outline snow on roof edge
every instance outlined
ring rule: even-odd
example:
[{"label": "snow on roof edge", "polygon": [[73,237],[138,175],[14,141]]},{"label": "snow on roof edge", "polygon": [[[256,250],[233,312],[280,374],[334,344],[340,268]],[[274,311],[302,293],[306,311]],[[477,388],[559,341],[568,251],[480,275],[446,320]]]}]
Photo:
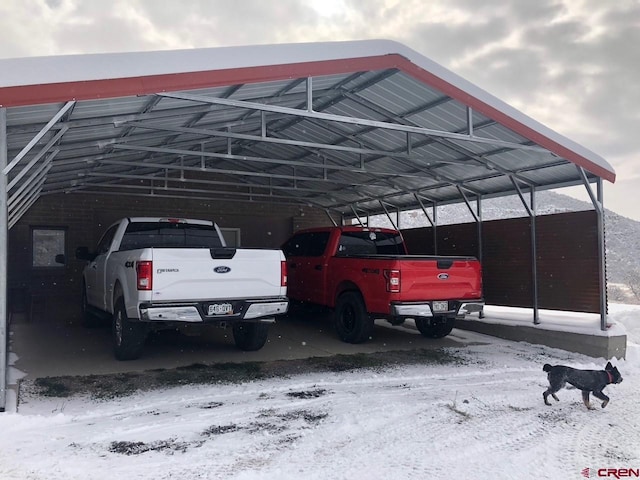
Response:
[{"label": "snow on roof edge", "polygon": [[364,40],[362,41],[276,44],[173,50],[51,56],[0,59],[0,71],[4,72],[0,79],[0,87],[98,80],[228,69],[336,60],[396,53],[400,44],[386,40]]}]

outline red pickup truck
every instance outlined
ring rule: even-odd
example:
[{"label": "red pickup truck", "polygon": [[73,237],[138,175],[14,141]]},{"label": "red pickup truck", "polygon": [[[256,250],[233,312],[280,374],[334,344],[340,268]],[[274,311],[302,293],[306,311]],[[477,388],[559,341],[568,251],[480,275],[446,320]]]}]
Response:
[{"label": "red pickup truck", "polygon": [[402,324],[406,319],[412,319],[423,336],[438,339],[449,334],[453,328],[456,316],[481,311],[483,307],[481,269],[479,261],[473,257],[408,255],[400,232],[391,229],[344,226],[307,229],[296,232],[282,247],[288,266],[288,295],[291,300],[322,305],[333,309],[335,327],[340,338],[347,343],[362,343],[372,336],[374,319],[384,318],[394,325]]}]

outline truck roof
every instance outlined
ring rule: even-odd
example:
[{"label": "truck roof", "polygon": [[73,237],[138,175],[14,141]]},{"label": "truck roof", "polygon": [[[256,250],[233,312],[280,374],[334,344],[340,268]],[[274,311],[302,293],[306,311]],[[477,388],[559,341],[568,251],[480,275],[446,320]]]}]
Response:
[{"label": "truck roof", "polygon": [[208,220],[190,219],[183,218],[177,217],[127,217],[128,221],[131,223],[149,222],[150,223],[155,222],[159,223],[163,222],[172,223],[182,223],[204,225],[212,226],[213,222]]}]

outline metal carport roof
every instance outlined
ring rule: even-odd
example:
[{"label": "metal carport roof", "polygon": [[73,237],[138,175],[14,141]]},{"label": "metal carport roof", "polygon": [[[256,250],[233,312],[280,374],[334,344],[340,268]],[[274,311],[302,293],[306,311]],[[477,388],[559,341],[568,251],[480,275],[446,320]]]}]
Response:
[{"label": "metal carport roof", "polygon": [[[43,57],[0,60],[0,241],[0,291],[6,291],[7,232],[40,197],[57,193],[88,193],[106,195],[142,195],[310,205],[344,217],[467,201],[516,193],[535,190],[585,184],[598,211],[602,233],[601,180],[615,181],[615,171],[603,158],[549,129],[415,51],[393,41],[367,41],[237,47],[154,52]],[[6,301],[0,301],[0,375],[6,374]],[[0,409],[4,409],[5,381],[0,381]],[[590,183],[598,183],[598,201],[590,190]]]},{"label": "metal carport roof", "polygon": [[596,181],[598,177],[614,182],[615,171],[603,158],[547,128],[413,50],[391,41],[275,45],[155,52],[45,57],[0,60],[0,103],[6,110],[6,135],[9,226],[13,225],[39,196],[55,193],[89,192],[103,194],[161,195],[310,205],[348,216],[358,213],[381,213],[387,206],[396,209],[416,208],[420,202],[441,204],[462,201],[464,197],[487,197],[516,193],[518,188],[552,188]]}]

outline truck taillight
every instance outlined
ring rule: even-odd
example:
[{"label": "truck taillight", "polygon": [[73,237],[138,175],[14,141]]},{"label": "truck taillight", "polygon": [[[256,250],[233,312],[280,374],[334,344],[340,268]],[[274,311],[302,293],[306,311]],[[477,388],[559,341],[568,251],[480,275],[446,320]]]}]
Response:
[{"label": "truck taillight", "polygon": [[152,273],[153,269],[152,265],[152,261],[139,261],[136,263],[137,281],[137,290],[152,290]]},{"label": "truck taillight", "polygon": [[287,285],[287,266],[286,261],[281,261],[281,287],[286,287]]},{"label": "truck taillight", "polygon": [[401,288],[401,279],[400,270],[384,270],[384,276],[386,280],[386,288],[388,292],[395,293],[399,293]]}]

